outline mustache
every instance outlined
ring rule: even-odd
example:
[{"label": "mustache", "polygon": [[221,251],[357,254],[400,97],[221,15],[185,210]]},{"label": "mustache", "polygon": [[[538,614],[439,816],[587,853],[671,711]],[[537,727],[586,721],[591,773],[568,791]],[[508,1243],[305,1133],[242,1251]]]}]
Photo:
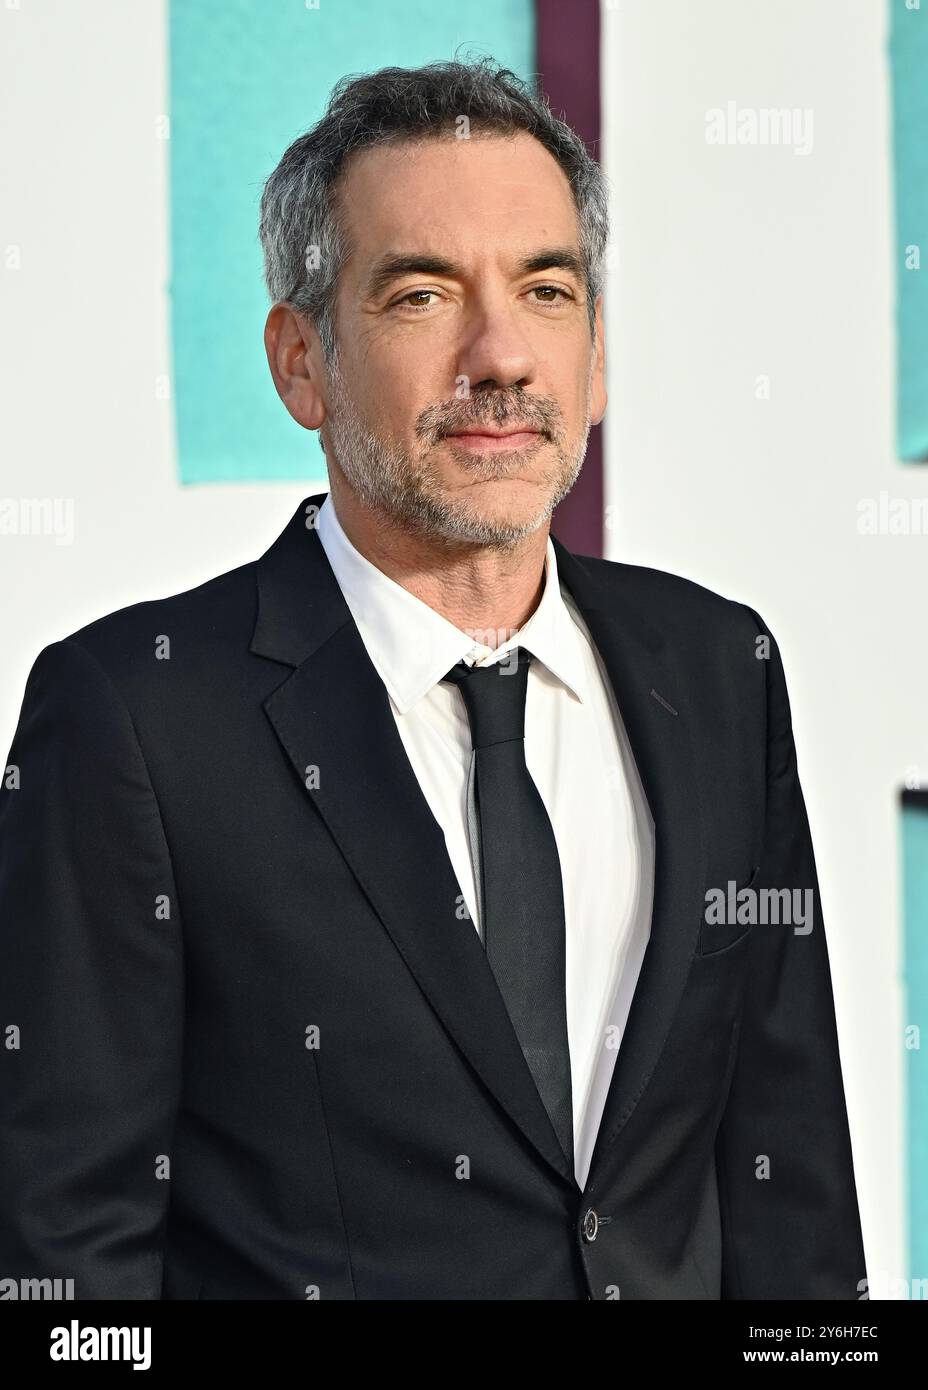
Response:
[{"label": "mustache", "polygon": [[549,398],[530,394],[518,389],[475,394],[464,400],[438,404],[428,407],[421,413],[417,422],[416,433],[418,437],[440,439],[453,432],[491,425],[498,428],[521,425],[538,431],[550,439],[557,431],[560,412],[557,403]]}]

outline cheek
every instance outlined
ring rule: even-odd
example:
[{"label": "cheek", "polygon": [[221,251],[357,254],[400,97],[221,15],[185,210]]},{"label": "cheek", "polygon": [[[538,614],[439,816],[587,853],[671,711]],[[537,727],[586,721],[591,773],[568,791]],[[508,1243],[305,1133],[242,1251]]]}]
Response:
[{"label": "cheek", "polygon": [[560,406],[560,427],[565,443],[577,440],[585,428],[590,409],[589,394],[586,387],[579,391],[573,386],[556,398]]},{"label": "cheek", "polygon": [[596,406],[595,377],[591,377],[589,356],[585,353],[574,354],[567,350],[564,357],[541,365],[537,379],[526,389],[540,393],[558,406],[558,425],[566,440],[576,440],[583,432],[589,417]]},{"label": "cheek", "polygon": [[389,345],[383,344],[360,365],[358,373],[358,397],[369,420],[390,436],[406,445],[424,443],[416,435],[417,424],[426,411],[426,425],[433,423],[428,417],[455,402],[458,387],[453,375],[445,375],[439,368],[439,353],[426,351],[418,342],[415,351],[406,349],[400,341]]},{"label": "cheek", "polygon": [[352,390],[351,405],[363,429],[390,447],[409,448],[414,441],[415,420],[423,405],[409,393],[410,382],[394,378],[392,373],[374,369],[370,365],[361,369]]}]

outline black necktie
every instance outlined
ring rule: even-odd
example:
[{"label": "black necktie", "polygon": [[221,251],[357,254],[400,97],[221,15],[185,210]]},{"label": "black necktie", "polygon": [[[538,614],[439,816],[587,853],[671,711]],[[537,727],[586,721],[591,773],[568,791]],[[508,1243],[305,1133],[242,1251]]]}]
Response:
[{"label": "black necktie", "polygon": [[555,837],[544,803],[527,767],[524,746],[526,689],[531,653],[518,648],[518,666],[512,654],[487,667],[471,667],[460,661],[443,679],[458,685],[468,712],[475,763],[474,791],[479,829],[482,924],[487,955],[526,1060],[568,1162],[573,1166],[572,1093],[566,1007],[566,933],[561,868]]}]

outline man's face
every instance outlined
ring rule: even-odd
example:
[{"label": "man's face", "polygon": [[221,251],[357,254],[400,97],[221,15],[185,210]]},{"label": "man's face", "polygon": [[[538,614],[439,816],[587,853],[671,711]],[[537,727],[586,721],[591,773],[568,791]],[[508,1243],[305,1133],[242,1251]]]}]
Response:
[{"label": "man's face", "polygon": [[597,310],[597,345],[592,341],[579,248],[578,220],[568,181],[551,155],[528,134],[513,137],[435,140],[367,149],[350,158],[338,195],[353,251],[340,276],[336,318],[337,356],[328,373],[325,431],[327,449],[363,502],[389,513],[394,522],[434,538],[508,546],[544,524],[580,473],[590,426],[604,413],[601,315]]}]

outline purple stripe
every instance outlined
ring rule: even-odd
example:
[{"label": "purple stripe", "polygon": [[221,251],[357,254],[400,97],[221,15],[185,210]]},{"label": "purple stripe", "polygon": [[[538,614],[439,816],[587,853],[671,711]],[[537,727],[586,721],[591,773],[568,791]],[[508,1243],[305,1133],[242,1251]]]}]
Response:
[{"label": "purple stripe", "polygon": [[[600,140],[600,0],[535,0],[536,20],[536,61],[539,85],[555,113],[565,119],[585,142],[591,154],[598,159]],[[568,549],[579,554],[602,556],[604,507],[602,426],[590,430],[588,447],[581,475],[568,497],[555,509],[551,530]]]}]

